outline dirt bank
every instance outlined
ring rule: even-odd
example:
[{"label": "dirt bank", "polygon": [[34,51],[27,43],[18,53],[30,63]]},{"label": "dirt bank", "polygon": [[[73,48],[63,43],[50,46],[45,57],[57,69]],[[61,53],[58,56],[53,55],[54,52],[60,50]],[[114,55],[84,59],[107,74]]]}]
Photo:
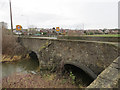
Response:
[{"label": "dirt bank", "polygon": [[57,79],[53,77],[46,78],[39,76],[41,75],[27,74],[21,74],[17,73],[17,74],[12,75],[8,77],[3,78],[2,80],[2,84],[3,88],[77,88],[76,86],[71,84],[70,82],[66,81],[62,80],[64,79],[59,80],[61,79]]}]

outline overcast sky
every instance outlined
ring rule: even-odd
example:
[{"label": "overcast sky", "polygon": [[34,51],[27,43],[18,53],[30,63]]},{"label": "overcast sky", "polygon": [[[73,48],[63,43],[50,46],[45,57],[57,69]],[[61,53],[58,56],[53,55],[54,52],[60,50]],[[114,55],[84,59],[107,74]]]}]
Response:
[{"label": "overcast sky", "polygon": [[[13,21],[14,29],[16,25],[22,25],[24,29],[25,28],[29,27],[32,25],[39,28],[49,28],[56,27],[58,26],[62,28],[81,29],[82,29],[84,25],[85,30],[86,29],[94,29],[113,28],[117,28],[118,26],[118,1],[120,0],[11,0],[12,4],[13,17]],[[10,24],[9,5],[9,0],[0,0],[0,22],[3,21],[8,23],[8,27],[10,28]]]}]

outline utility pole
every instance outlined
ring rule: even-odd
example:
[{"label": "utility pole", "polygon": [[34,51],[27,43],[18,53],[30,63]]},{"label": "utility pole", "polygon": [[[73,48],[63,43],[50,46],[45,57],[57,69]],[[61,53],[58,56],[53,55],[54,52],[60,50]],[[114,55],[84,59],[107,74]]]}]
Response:
[{"label": "utility pole", "polygon": [[[118,3],[118,29],[120,30],[120,0]],[[120,32],[120,31],[119,31],[119,32]]]},{"label": "utility pole", "polygon": [[10,9],[10,13],[11,25],[11,34],[13,34],[13,28],[12,15],[12,11],[11,4],[11,0],[9,0]]}]

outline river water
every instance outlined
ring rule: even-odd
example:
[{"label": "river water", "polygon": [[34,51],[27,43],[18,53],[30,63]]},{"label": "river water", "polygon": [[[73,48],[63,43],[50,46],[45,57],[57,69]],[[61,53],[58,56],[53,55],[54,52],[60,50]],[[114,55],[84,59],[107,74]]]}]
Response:
[{"label": "river water", "polygon": [[23,60],[25,59],[15,62],[5,63],[0,64],[1,66],[2,64],[2,78],[5,77],[6,77],[15,73],[31,73],[35,74],[38,72],[36,71],[39,65],[40,64],[36,61],[31,59],[27,60]]},{"label": "river water", "polygon": [[[39,68],[39,64],[38,60],[34,59],[30,59],[28,60],[22,59],[24,60],[20,60],[16,62],[14,62],[4,63],[0,64],[0,67],[2,64],[2,78],[10,76],[15,74],[16,73],[24,73],[22,74],[27,73],[38,74],[40,75],[47,74],[47,71],[43,71],[43,70],[39,72],[37,71]],[[86,87],[87,86],[94,80],[91,78],[86,74],[85,73],[85,72],[78,68],[77,67],[68,65],[69,66],[65,66],[66,72],[67,70],[70,71],[68,70],[73,71],[71,72],[75,75],[76,79],[75,78],[76,85],[79,85],[80,84]],[[70,78],[68,77],[69,75],[66,77],[66,75],[62,75],[67,78]],[[73,69],[68,69],[71,68]]]}]

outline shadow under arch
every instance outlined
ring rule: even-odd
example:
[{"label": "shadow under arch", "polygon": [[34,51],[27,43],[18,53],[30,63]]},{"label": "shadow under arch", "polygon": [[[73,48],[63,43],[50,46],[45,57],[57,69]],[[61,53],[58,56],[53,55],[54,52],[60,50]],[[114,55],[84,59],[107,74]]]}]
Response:
[{"label": "shadow under arch", "polygon": [[97,77],[97,76],[94,72],[84,65],[83,64],[70,61],[66,61],[65,63],[64,61],[64,66],[67,64],[75,66],[81,69],[91,77],[94,79],[98,78]]},{"label": "shadow under arch", "polygon": [[38,63],[39,66],[39,59],[36,52],[32,51],[29,53],[29,55],[31,59],[32,60]]},{"label": "shadow under arch", "polygon": [[80,65],[72,62],[68,62],[64,63],[64,74],[66,72],[70,74],[70,72],[74,73],[72,74],[75,75],[76,78],[75,81],[77,85],[80,84],[85,84],[82,86],[87,86],[93,82],[97,77],[97,75],[93,73],[95,72],[92,71],[88,68],[81,64]]}]

